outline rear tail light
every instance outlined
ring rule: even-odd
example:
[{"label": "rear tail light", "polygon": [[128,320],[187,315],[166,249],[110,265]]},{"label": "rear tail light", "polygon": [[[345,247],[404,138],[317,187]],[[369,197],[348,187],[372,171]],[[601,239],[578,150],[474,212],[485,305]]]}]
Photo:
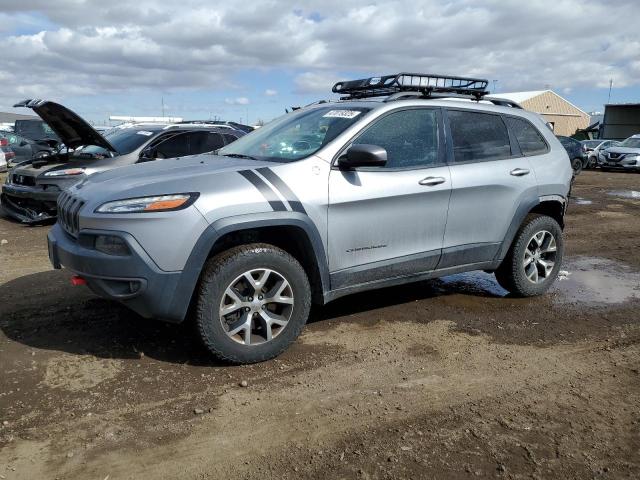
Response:
[{"label": "rear tail light", "polygon": [[11,151],[7,151],[9,152],[5,152],[5,158],[6,160],[10,160],[16,157],[15,152]]},{"label": "rear tail light", "polygon": [[0,138],[0,146],[8,146],[9,142],[8,144],[8,139],[4,138]]}]

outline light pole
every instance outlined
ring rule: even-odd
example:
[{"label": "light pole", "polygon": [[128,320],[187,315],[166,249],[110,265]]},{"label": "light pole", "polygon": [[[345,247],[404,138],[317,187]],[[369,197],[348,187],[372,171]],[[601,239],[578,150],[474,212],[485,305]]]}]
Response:
[{"label": "light pole", "polygon": [[496,85],[498,81],[499,80],[495,79],[493,81],[493,92],[491,93],[497,93],[497,87]]}]

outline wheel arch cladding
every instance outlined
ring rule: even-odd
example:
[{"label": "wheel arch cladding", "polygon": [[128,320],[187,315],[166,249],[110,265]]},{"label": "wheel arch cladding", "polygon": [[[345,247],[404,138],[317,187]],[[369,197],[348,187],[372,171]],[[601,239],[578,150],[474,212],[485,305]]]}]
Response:
[{"label": "wheel arch cladding", "polygon": [[212,224],[201,234],[186,263],[179,286],[174,294],[174,301],[182,303],[185,316],[190,305],[205,263],[207,259],[228,248],[242,244],[258,242],[270,243],[286,251],[299,261],[307,273],[315,302],[321,303],[325,292],[329,291],[329,278],[326,255],[319,233],[309,217],[298,212],[284,211],[265,213],[220,219]]},{"label": "wheel arch cladding", "polygon": [[524,201],[519,205],[513,218],[504,240],[494,260],[496,268],[505,257],[520,227],[526,218],[531,213],[537,213],[549,216],[558,222],[561,228],[564,228],[564,217],[565,205],[563,197],[554,198],[541,198],[531,199]]}]

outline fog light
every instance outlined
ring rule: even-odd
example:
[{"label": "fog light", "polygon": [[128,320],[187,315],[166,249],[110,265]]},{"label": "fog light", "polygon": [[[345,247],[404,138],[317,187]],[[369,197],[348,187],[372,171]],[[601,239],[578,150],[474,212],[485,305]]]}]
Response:
[{"label": "fog light", "polygon": [[98,235],[95,239],[94,249],[106,254],[120,256],[126,256],[130,254],[130,251],[127,245],[122,238],[110,235]]}]

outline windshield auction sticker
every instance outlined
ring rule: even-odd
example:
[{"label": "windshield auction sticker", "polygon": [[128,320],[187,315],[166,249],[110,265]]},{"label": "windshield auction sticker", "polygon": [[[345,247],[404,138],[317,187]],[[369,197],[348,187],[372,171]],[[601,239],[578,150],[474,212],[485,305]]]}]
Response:
[{"label": "windshield auction sticker", "polygon": [[323,117],[332,118],[340,118],[351,119],[357,116],[363,112],[358,111],[348,110],[332,110],[323,115]]},{"label": "windshield auction sticker", "polygon": [[140,135],[149,136],[150,136],[154,133],[153,132],[147,131],[137,131],[136,133]]}]

